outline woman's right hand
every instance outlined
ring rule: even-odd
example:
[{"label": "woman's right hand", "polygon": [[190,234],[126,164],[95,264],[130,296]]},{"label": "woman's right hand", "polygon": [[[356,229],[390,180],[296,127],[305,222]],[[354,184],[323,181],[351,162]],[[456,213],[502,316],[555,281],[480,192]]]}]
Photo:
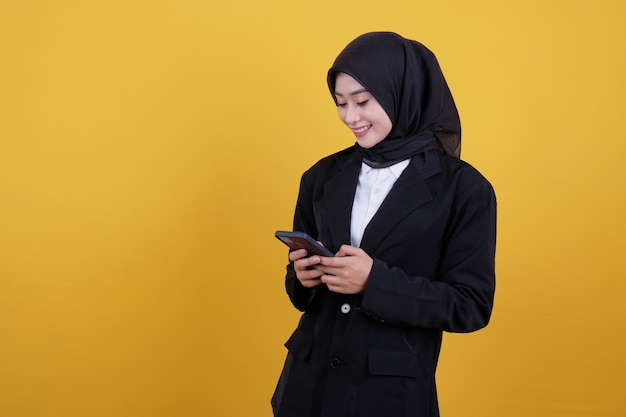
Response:
[{"label": "woman's right hand", "polygon": [[313,267],[321,262],[320,256],[314,255],[307,258],[308,252],[304,249],[298,249],[289,253],[289,259],[294,262],[294,268],[297,278],[305,288],[312,288],[322,283],[320,278],[324,273]]}]

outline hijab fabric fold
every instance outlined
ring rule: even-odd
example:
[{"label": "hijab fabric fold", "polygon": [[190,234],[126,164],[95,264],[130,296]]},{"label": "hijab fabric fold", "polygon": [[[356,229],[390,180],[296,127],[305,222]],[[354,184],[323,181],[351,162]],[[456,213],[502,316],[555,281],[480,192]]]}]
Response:
[{"label": "hijab fabric fold", "polygon": [[337,58],[328,72],[327,82],[332,96],[336,104],[335,83],[337,74],[342,72],[351,76],[373,95],[391,119],[392,129],[385,139],[370,149],[366,149],[357,144],[355,146],[363,161],[374,168],[382,168],[431,150],[440,149],[452,156],[460,159],[461,131],[459,115],[449,88],[434,54],[419,42],[407,39],[393,32],[371,32],[360,36],[347,45]]}]

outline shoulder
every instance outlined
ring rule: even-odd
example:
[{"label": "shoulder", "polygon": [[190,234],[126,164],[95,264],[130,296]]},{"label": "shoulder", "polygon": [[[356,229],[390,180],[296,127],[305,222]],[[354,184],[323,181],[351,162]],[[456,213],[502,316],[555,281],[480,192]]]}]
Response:
[{"label": "shoulder", "polygon": [[441,155],[442,166],[445,166],[448,171],[452,174],[472,182],[488,182],[488,180],[472,165],[468,162],[457,158],[452,157],[448,155]]},{"label": "shoulder", "polygon": [[455,195],[481,194],[483,195],[488,194],[495,195],[492,185],[476,168],[466,161],[446,155],[439,155],[439,161],[441,170],[439,175],[434,175],[433,179],[448,190],[453,191]]},{"label": "shoulder", "polygon": [[321,159],[309,168],[303,173],[303,179],[319,177],[323,177],[325,178],[331,176],[340,171],[345,167],[358,159],[354,147],[349,147]]},{"label": "shoulder", "polygon": [[351,161],[355,160],[357,157],[356,152],[354,147],[350,147],[327,156],[321,159],[306,171],[319,170],[326,170],[336,168],[340,168]]}]

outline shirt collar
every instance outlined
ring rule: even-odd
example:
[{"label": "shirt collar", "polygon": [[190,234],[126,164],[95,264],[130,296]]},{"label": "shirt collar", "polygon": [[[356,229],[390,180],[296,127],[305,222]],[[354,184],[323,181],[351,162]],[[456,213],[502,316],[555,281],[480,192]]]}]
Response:
[{"label": "shirt collar", "polygon": [[366,164],[362,162],[361,169],[362,174],[366,174],[375,169],[384,170],[388,170],[393,174],[396,179],[400,177],[405,168],[409,165],[411,159],[407,159],[385,168],[373,168]]}]

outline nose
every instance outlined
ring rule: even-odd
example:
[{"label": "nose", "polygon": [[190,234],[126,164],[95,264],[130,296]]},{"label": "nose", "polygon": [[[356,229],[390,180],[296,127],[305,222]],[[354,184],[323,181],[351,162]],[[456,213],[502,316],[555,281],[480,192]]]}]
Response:
[{"label": "nose", "polygon": [[343,118],[345,123],[347,124],[351,124],[356,122],[360,120],[360,116],[358,108],[356,106],[352,106],[348,105]]}]

